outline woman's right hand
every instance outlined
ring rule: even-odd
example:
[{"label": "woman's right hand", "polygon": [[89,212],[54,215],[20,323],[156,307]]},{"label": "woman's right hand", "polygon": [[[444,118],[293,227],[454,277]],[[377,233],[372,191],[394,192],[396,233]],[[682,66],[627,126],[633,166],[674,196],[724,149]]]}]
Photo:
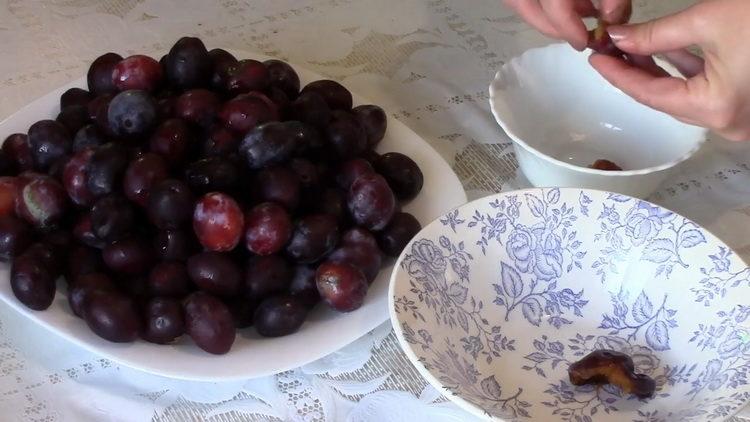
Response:
[{"label": "woman's right hand", "polygon": [[506,4],[513,9],[528,23],[542,33],[552,38],[561,39],[569,43],[575,48],[580,51],[584,50],[588,43],[588,31],[583,21],[584,17],[598,17],[610,24],[621,24],[627,22],[632,11],[632,5],[631,0],[600,0],[598,9],[591,0],[505,0]]},{"label": "woman's right hand", "polygon": [[[729,140],[750,141],[750,55],[745,48],[750,35],[750,0],[705,0],[675,14],[638,24],[617,26],[611,26],[607,29],[615,44],[626,53],[644,56],[663,54],[685,77],[672,77],[650,73],[616,58],[595,54],[590,57],[590,62],[599,73],[613,85],[643,104],[671,115],[682,121],[712,129]],[[695,45],[702,50],[705,59],[692,54],[684,49]]]}]

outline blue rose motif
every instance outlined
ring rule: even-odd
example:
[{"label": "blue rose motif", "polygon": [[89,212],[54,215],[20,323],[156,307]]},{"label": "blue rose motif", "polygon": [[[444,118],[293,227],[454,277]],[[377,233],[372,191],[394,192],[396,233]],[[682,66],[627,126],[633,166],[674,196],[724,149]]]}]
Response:
[{"label": "blue rose motif", "polygon": [[736,329],[719,345],[717,350],[723,359],[727,359],[738,356],[745,353],[750,346],[746,340],[750,334],[747,330],[739,328],[741,329]]},{"label": "blue rose motif", "polygon": [[523,273],[529,272],[534,260],[534,236],[525,228],[519,225],[509,236],[506,245],[507,253],[514,262],[516,268]]},{"label": "blue rose motif", "polygon": [[599,336],[596,341],[595,345],[595,349],[606,350],[612,350],[624,353],[632,357],[635,366],[638,372],[650,375],[654,373],[661,365],[660,361],[651,350],[645,347],[637,345],[631,345],[624,339],[612,336]]},{"label": "blue rose motif", "polygon": [[558,278],[563,274],[563,257],[560,237],[552,233],[542,234],[542,238],[534,252],[535,264],[533,270],[534,274],[539,280],[548,281]]},{"label": "blue rose motif", "polygon": [[730,266],[730,261],[724,253],[718,256],[714,255],[709,255],[713,262],[714,267],[717,272],[725,272],[729,270]]},{"label": "blue rose motif", "polygon": [[629,347],[625,353],[629,355],[633,360],[635,366],[639,372],[647,375],[651,375],[659,368],[661,363],[651,350],[645,347],[637,345],[634,345]]},{"label": "blue rose motif", "polygon": [[409,264],[408,270],[411,275],[422,273],[435,275],[444,273],[447,267],[446,260],[441,250],[437,248],[433,242],[425,239],[421,239],[413,244],[412,249],[412,260]]},{"label": "blue rose motif", "polygon": [[653,239],[660,231],[663,225],[662,218],[659,213],[649,208],[638,207],[631,210],[628,214],[625,221],[626,233],[634,246],[639,246]]},{"label": "blue rose motif", "polygon": [[621,352],[625,353],[630,348],[630,344],[624,340],[617,337],[602,336],[598,337],[595,345],[595,349],[610,350]]},{"label": "blue rose motif", "polygon": [[463,255],[455,255],[450,258],[450,263],[452,270],[462,278],[468,277],[469,272],[469,268],[468,263],[466,259]]},{"label": "blue rose motif", "polygon": [[547,348],[550,353],[560,356],[562,356],[564,349],[564,345],[560,342],[552,342],[548,344]]}]

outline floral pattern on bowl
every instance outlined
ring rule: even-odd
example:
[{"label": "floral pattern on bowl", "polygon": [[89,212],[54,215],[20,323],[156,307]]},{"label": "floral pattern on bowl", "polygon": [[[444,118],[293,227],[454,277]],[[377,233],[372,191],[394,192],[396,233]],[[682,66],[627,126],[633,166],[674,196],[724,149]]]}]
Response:
[{"label": "floral pattern on bowl", "polygon": [[[575,189],[533,189],[499,194],[464,205],[430,224],[407,246],[392,277],[390,289],[391,318],[397,334],[410,359],[431,383],[447,391],[450,398],[469,411],[495,420],[594,421],[627,421],[640,422],[724,420],[750,402],[750,387],[747,383],[750,360],[750,268],[724,244],[697,224],[669,210],[635,198],[598,191]],[[621,351],[633,357],[638,371],[657,380],[656,397],[641,401],[612,387],[573,387],[568,380],[567,367],[597,348]]]}]

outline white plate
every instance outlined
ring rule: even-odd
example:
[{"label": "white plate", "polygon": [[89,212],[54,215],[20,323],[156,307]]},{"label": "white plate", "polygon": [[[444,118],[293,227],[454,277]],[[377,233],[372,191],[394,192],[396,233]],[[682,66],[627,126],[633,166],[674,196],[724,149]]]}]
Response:
[{"label": "white plate", "polygon": [[[174,345],[160,346],[141,341],[129,344],[110,343],[94,335],[82,320],[75,317],[70,310],[65,296],[58,293],[52,306],[44,312],[31,311],[16,300],[7,281],[0,283],[0,299],[35,323],[76,344],[124,365],[152,373],[174,378],[208,381],[254,378],[273,374],[304,365],[339,349],[373,329],[388,318],[387,303],[387,288],[392,266],[383,269],[371,287],[364,305],[356,311],[346,314],[337,313],[319,305],[298,333],[286,337],[271,339],[260,338],[252,329],[241,330],[230,352],[221,356],[211,355],[199,349],[187,338]],[[418,163],[424,174],[424,188],[418,197],[403,208],[426,224],[447,211],[466,202],[467,198],[460,182],[450,167],[431,146],[398,120],[390,118],[386,137],[377,149],[381,152],[397,151],[408,155]],[[15,132],[25,133],[30,125],[41,119],[55,118],[59,110],[59,99],[62,93],[73,87],[86,87],[86,79],[82,78],[44,96],[23,108],[0,124],[0,140]],[[294,65],[304,84],[324,77]],[[239,58],[251,58],[263,61],[269,58],[261,55],[232,51]],[[8,280],[9,273],[7,264],[0,267],[0,280]],[[354,94],[354,104],[366,104],[370,102]]]}]

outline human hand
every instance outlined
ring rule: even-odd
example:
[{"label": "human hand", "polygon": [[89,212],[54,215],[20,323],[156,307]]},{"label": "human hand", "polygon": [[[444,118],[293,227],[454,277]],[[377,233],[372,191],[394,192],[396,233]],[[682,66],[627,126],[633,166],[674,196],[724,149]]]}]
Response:
[{"label": "human hand", "polygon": [[[620,59],[597,54],[592,55],[589,60],[593,67],[612,84],[641,103],[669,114],[684,122],[709,128],[730,140],[750,140],[750,53],[745,53],[747,41],[750,37],[750,3],[746,0],[706,0],[676,14],[640,24],[616,26],[610,26],[608,30],[617,47],[627,53],[646,56],[662,53],[686,78],[659,75],[631,65]],[[691,46],[701,47],[705,60],[684,49]]]},{"label": "human hand", "polygon": [[588,31],[583,21],[584,17],[597,17],[610,24],[617,24],[627,22],[632,10],[631,0],[598,0],[599,5],[598,11],[592,0],[505,0],[506,4],[513,9],[528,23],[542,33],[553,38],[565,40],[578,50],[583,51],[588,43]]}]

